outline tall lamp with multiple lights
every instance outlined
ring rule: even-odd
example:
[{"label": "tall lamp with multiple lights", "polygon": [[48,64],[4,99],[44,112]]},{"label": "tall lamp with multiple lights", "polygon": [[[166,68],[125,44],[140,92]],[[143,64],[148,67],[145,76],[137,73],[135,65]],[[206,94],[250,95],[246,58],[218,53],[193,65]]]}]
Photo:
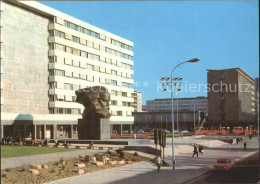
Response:
[{"label": "tall lamp with multiple lights", "polygon": [[[172,162],[173,170],[175,170],[175,164],[176,164],[174,152],[174,114],[173,97],[173,92],[174,86],[178,85],[177,84],[176,81],[180,81],[183,79],[179,77],[178,78],[174,78],[173,75],[174,70],[179,66],[185,63],[192,63],[197,62],[201,59],[197,58],[195,58],[181,63],[175,66],[172,71],[171,73],[171,77],[161,77],[160,80],[162,81],[162,85],[163,87],[167,86],[171,86],[171,93],[172,109]],[[167,89],[165,88],[163,88],[163,91],[167,91]],[[179,88],[177,88],[177,91],[181,89]]]}]

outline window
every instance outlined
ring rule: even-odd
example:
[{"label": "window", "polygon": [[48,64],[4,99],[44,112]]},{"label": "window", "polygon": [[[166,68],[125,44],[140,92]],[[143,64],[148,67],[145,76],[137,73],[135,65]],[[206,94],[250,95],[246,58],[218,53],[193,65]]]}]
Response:
[{"label": "window", "polygon": [[117,75],[117,71],[113,70],[111,70],[112,75]]},{"label": "window", "polygon": [[49,57],[50,64],[51,63],[56,63],[57,61],[57,56],[53,56]]},{"label": "window", "polygon": [[81,51],[81,57],[87,58],[87,52]]},{"label": "window", "polygon": [[122,92],[122,96],[124,97],[127,97],[127,92]]},{"label": "window", "polygon": [[54,75],[59,76],[65,76],[65,71],[56,69],[54,71]]},{"label": "window", "polygon": [[54,45],[54,49],[56,49],[60,51],[64,51],[65,53],[65,47],[66,46],[55,43]]},{"label": "window", "polygon": [[55,95],[49,95],[49,101],[56,101],[57,100],[57,96]]},{"label": "window", "polygon": [[128,64],[122,63],[121,62],[121,67],[127,69],[132,69],[132,66]]},{"label": "window", "polygon": [[122,116],[122,111],[117,111],[117,116]]},{"label": "window", "polygon": [[60,37],[61,38],[65,38],[65,36],[64,32],[63,32],[56,30],[54,32],[54,36]]},{"label": "window", "polygon": [[126,54],[112,49],[108,48],[106,48],[106,52],[111,54],[114,55],[127,59],[131,60],[132,58],[132,56]]},{"label": "window", "polygon": [[72,39],[73,41],[74,42],[79,43],[79,38],[75,36],[74,35]]},{"label": "window", "polygon": [[93,42],[87,41],[87,46],[93,48],[94,47],[94,43]]},{"label": "window", "polygon": [[73,90],[73,85],[72,84],[64,83],[64,89],[69,90]]},{"label": "window", "polygon": [[93,71],[94,70],[94,66],[89,64],[86,64],[86,69],[89,70]]},{"label": "window", "polygon": [[94,44],[94,49],[95,49],[99,50],[100,46],[99,48],[99,44],[95,43]]},{"label": "window", "polygon": [[112,85],[116,86],[117,85],[117,81],[115,80],[111,80],[111,85]]},{"label": "window", "polygon": [[79,56],[80,56],[80,50],[73,48],[72,51],[73,54]]},{"label": "window", "polygon": [[57,88],[57,82],[50,82],[49,84],[49,88]]},{"label": "window", "polygon": [[100,60],[100,56],[94,54],[88,53],[88,58],[94,60],[99,61]]},{"label": "window", "polygon": [[117,101],[113,100],[111,100],[111,105],[117,105]]},{"label": "window", "polygon": [[122,82],[122,87],[132,88],[132,84],[128,83]]},{"label": "window", "polygon": [[111,90],[111,95],[117,96],[117,91]]},{"label": "window", "polygon": [[111,41],[113,45],[126,49],[131,51],[132,49],[132,47],[126,44],[120,42],[112,39]]},{"label": "window", "polygon": [[93,31],[87,29],[72,23],[65,20],[64,21],[64,26],[68,27],[69,28],[73,29],[77,31],[79,31],[83,33],[91,36],[97,38],[99,38],[99,33],[97,33]]},{"label": "window", "polygon": [[70,47],[66,47],[66,52],[72,54],[73,53],[73,49]]}]

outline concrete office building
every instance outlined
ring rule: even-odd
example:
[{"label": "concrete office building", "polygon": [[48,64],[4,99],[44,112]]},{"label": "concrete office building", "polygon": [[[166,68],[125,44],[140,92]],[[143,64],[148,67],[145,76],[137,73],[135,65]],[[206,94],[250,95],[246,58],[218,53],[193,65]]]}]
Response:
[{"label": "concrete office building", "polygon": [[137,91],[134,91],[134,93],[132,93],[132,98],[133,96],[134,100],[133,104],[132,104],[134,108],[134,112],[142,112],[142,93]]},{"label": "concrete office building", "polygon": [[255,107],[256,111],[255,116],[255,121],[259,126],[259,100],[260,88],[259,90],[260,83],[259,78],[256,78],[255,81]]},{"label": "concrete office building", "polygon": [[132,77],[133,73],[133,59],[132,42],[63,13],[34,1],[22,1],[9,0],[5,1],[0,1],[1,25],[1,136],[28,137],[38,138],[77,137],[77,124],[83,110],[83,105],[75,102],[75,90],[91,86],[101,85],[107,88],[111,94],[111,129],[118,127],[122,129],[122,125],[126,125],[130,128],[134,121],[132,104],[134,101],[132,94],[134,91],[132,87],[133,81]]},{"label": "concrete office building", "polygon": [[[177,98],[179,99],[174,98],[174,107],[175,111],[176,111],[178,107],[178,111],[182,112],[195,111],[207,112],[208,111],[207,104],[207,97],[197,97],[193,98]],[[146,106],[144,107],[145,111],[152,112],[164,112],[171,111],[172,107],[172,102],[171,98],[166,98],[168,99],[163,99],[147,100],[146,102]]]},{"label": "concrete office building", "polygon": [[216,70],[208,70],[207,77],[208,82],[209,86],[208,97],[208,122],[213,123],[218,126],[222,126],[233,127],[241,126],[244,128],[256,127],[255,116],[256,112],[255,101],[255,80],[240,68],[230,68],[232,69]]},{"label": "concrete office building", "polygon": [[[206,118],[208,109],[207,104],[207,97],[197,97],[193,98],[177,98],[179,99],[174,98],[174,113],[175,129],[179,128],[179,130],[185,130],[194,131],[194,126],[196,127],[200,126],[202,122]],[[161,128],[171,130],[172,124],[172,102],[171,98],[166,98],[168,99],[163,99],[147,100],[145,105],[143,107],[143,112],[134,112],[135,122],[135,128],[142,128],[147,130],[157,128]],[[178,121],[178,126],[176,125]]]}]

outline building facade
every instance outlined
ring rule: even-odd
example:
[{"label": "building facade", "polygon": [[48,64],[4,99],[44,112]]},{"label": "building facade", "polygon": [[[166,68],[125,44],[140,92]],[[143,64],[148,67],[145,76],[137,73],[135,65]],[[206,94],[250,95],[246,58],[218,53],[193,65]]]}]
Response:
[{"label": "building facade", "polygon": [[132,95],[134,91],[132,87],[133,81],[132,77],[133,73],[133,42],[79,20],[68,15],[34,1],[0,1],[1,23],[1,136],[10,135],[17,137],[51,138],[62,137],[76,137],[78,120],[80,118],[84,108],[81,104],[75,102],[76,97],[75,92],[76,90],[92,86],[103,86],[107,88],[111,95],[111,128],[118,127],[126,125],[131,127],[134,122],[132,103],[135,101]]},{"label": "building facade", "polygon": [[256,112],[255,105],[255,80],[240,68],[230,68],[232,69],[216,70],[208,70],[207,77],[209,87],[208,94],[208,122],[231,127],[237,126],[241,126],[245,128],[255,126],[255,116]]},{"label": "building facade", "polygon": [[134,100],[133,104],[132,104],[134,108],[134,112],[142,112],[142,93],[137,91],[134,91],[134,93],[132,93],[132,98],[133,96]]},{"label": "building facade", "polygon": [[[207,102],[207,97],[197,97],[195,98],[175,98],[174,101],[174,109],[179,111],[182,112],[197,111],[206,112],[208,111]],[[171,111],[172,107],[172,102],[171,98],[166,98],[168,99],[163,99],[147,100],[146,102],[146,106],[144,107],[145,111],[152,112],[166,112]]]},{"label": "building facade", "polygon": [[255,107],[256,111],[255,116],[255,121],[258,125],[259,127],[259,102],[260,88],[259,90],[260,83],[259,78],[256,78],[255,81]]}]

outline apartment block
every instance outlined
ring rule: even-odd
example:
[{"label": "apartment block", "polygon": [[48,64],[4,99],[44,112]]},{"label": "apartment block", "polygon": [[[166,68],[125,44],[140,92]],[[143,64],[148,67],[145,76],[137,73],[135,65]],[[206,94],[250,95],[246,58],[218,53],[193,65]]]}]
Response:
[{"label": "apartment block", "polygon": [[133,81],[132,77],[134,73],[132,67],[134,63],[133,58],[133,42],[89,24],[66,14],[41,4],[35,1],[22,1],[9,0],[5,1],[0,1],[1,25],[1,123],[2,137],[9,135],[16,137],[51,138],[67,137],[71,138],[77,136],[77,122],[84,108],[81,104],[75,102],[76,97],[75,92],[76,90],[92,86],[103,86],[107,88],[111,95],[111,129],[115,126],[121,126],[126,125],[131,127],[134,122],[134,118],[132,115],[134,98],[131,96],[134,91],[132,87]]},{"label": "apartment block", "polygon": [[212,123],[226,125],[232,127],[236,126],[249,127],[255,126],[256,103],[255,86],[255,80],[250,76],[246,72],[239,68],[230,68],[232,69],[216,70],[208,70],[207,77],[209,87],[208,96],[208,113],[209,123]]}]

